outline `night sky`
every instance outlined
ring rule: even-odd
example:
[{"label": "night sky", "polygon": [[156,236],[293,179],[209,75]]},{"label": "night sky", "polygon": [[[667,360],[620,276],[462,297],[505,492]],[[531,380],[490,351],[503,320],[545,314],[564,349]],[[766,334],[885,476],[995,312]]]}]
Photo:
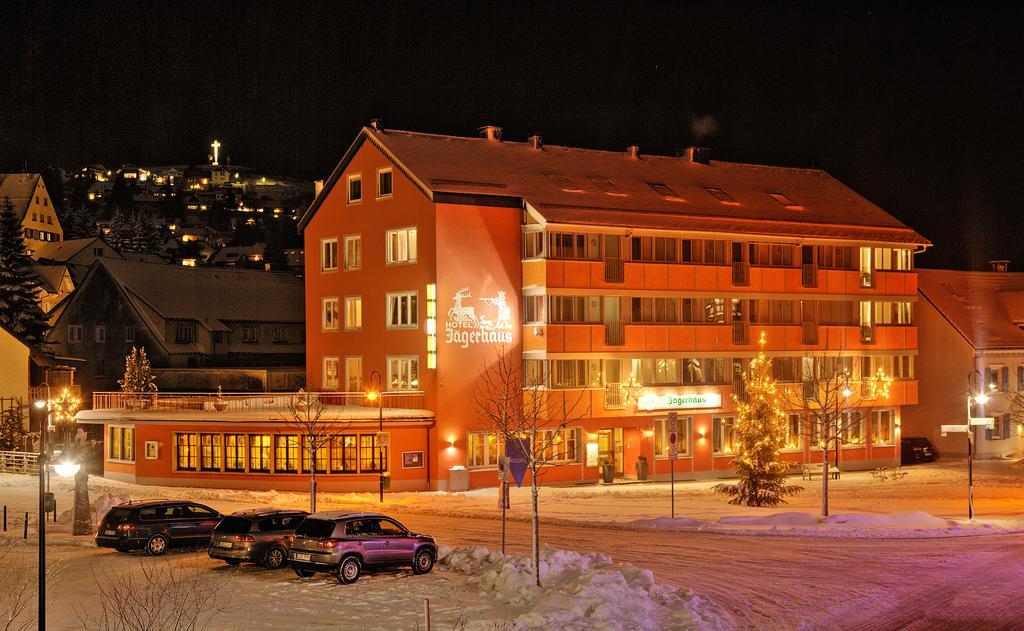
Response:
[{"label": "night sky", "polygon": [[540,131],[547,143],[617,150],[635,142],[644,152],[663,153],[697,142],[712,147],[714,159],[823,168],[936,243],[919,262],[924,266],[983,270],[990,258],[1012,258],[1011,269],[1024,270],[1024,239],[1020,224],[1024,185],[1024,93],[1020,9],[995,8],[956,12],[886,3],[839,10],[812,4],[761,4],[759,9],[715,9],[712,3],[619,4],[611,11],[596,3],[374,3],[361,7],[341,2],[321,6],[241,2],[88,4],[27,2],[6,4],[0,19],[0,168],[14,169],[101,163],[171,164],[204,162],[211,139],[219,137],[231,162],[310,179],[327,176],[360,126],[377,116],[393,128],[470,135],[482,124],[498,124],[512,140]]}]

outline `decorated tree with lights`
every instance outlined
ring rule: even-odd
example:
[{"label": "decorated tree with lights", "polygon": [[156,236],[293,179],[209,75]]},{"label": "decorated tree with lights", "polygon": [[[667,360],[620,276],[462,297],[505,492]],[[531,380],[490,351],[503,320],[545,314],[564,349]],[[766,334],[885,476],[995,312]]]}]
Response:
[{"label": "decorated tree with lights", "polygon": [[148,392],[153,392],[157,390],[152,369],[147,355],[144,348],[140,349],[133,346],[131,352],[125,357],[125,370],[123,379],[118,381],[123,392],[141,395]]},{"label": "decorated tree with lights", "polygon": [[734,484],[719,484],[714,487],[716,492],[731,496],[730,503],[751,506],[774,506],[785,502],[785,497],[800,492],[802,487],[786,483],[787,465],[779,460],[779,451],[785,444],[787,429],[783,402],[772,374],[772,359],[765,354],[766,336],[761,333],[759,354],[750,363],[749,371],[743,375],[745,386],[745,397],[733,396],[737,408],[736,439],[736,456],[733,463],[739,475],[739,481]]}]

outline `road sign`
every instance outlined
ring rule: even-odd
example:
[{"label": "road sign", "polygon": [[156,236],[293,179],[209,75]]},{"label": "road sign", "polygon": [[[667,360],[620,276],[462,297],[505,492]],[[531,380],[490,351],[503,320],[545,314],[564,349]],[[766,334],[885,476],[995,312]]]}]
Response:
[{"label": "road sign", "polygon": [[971,417],[969,420],[971,426],[984,426],[990,429],[994,429],[994,417]]},{"label": "road sign", "polygon": [[506,456],[498,458],[498,469],[497,476],[498,480],[504,482],[510,480],[509,463],[510,459]]},{"label": "road sign", "polygon": [[529,447],[528,439],[516,439],[508,440],[506,444],[506,453],[508,457],[510,474],[517,487],[521,487],[525,474],[527,466],[526,461],[526,451]]},{"label": "road sign", "polygon": [[668,412],[668,436],[669,458],[674,461],[678,456],[678,414],[675,412]]},{"label": "road sign", "polygon": [[942,424],[940,430],[941,428],[941,435],[944,436],[948,433],[965,433],[970,431],[970,425],[964,424],[949,424],[951,425]]}]

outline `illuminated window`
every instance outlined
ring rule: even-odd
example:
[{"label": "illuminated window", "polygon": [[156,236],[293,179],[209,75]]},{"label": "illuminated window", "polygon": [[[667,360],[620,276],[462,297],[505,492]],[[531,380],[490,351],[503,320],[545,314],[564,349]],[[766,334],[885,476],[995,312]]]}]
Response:
[{"label": "illuminated window", "polygon": [[212,434],[204,433],[200,435],[200,469],[204,471],[219,471],[221,467],[223,447],[223,438],[221,434]]},{"label": "illuminated window", "polygon": [[801,446],[801,434],[802,418],[800,414],[796,413],[791,413],[787,415],[787,423],[786,427],[787,431],[784,444],[781,449],[790,450],[799,450]]},{"label": "illuminated window", "polygon": [[381,470],[381,463],[385,472],[388,468],[387,466],[388,460],[388,447],[382,447],[378,446],[376,434],[361,434],[359,437],[359,468],[361,473],[372,472],[377,472]]},{"label": "illuminated window", "polygon": [[356,203],[360,202],[362,197],[361,184],[361,174],[355,174],[348,177],[348,203]]},{"label": "illuminated window", "polygon": [[349,356],[345,358],[345,366],[346,388],[346,392],[362,392],[362,380],[363,366],[362,357]]},{"label": "illuminated window", "polygon": [[713,453],[733,453],[735,450],[735,418],[731,416],[725,417],[713,417]]},{"label": "illuminated window", "polygon": [[337,390],[339,385],[339,361],[338,357],[323,357],[323,388],[326,390]]},{"label": "illuminated window", "polygon": [[361,268],[361,235],[350,235],[344,237],[344,270],[355,270]]},{"label": "illuminated window", "polygon": [[872,438],[872,443],[878,445],[889,445],[894,444],[894,422],[895,410],[888,409],[886,410],[879,410],[871,412],[872,422],[871,432]]},{"label": "illuminated window", "polygon": [[556,430],[539,430],[536,435],[535,448],[541,459],[550,462],[569,462],[578,461],[579,455],[580,436],[581,432],[579,428],[567,428]]},{"label": "illuminated window", "polygon": [[390,230],[386,233],[386,240],[387,256],[386,260],[388,264],[395,264],[412,263],[417,260],[417,229],[414,227]]},{"label": "illuminated window", "polygon": [[330,448],[330,467],[332,473],[354,473],[358,472],[358,436],[354,434],[345,434],[332,438]]},{"label": "illuminated window", "polygon": [[344,326],[345,330],[357,330],[362,328],[361,309],[362,303],[361,296],[347,296],[344,298],[345,308],[345,317]]},{"label": "illuminated window", "polygon": [[299,459],[299,438],[295,435],[275,435],[275,472],[295,473],[298,471]]},{"label": "illuminated window", "polygon": [[271,442],[271,435],[267,434],[254,434],[249,436],[249,472],[270,472],[272,463]]},{"label": "illuminated window", "polygon": [[108,426],[108,459],[115,461],[126,461],[131,462],[135,461],[133,448],[135,428],[120,426]]},{"label": "illuminated window", "polygon": [[321,271],[335,271],[338,267],[338,242],[337,238],[321,239]]},{"label": "illuminated window", "polygon": [[[654,453],[656,457],[668,458],[669,454],[669,449],[668,434],[669,424],[667,418],[659,418],[654,420]],[[679,417],[677,421],[677,448],[679,456],[688,456],[690,452],[692,417]]]},{"label": "illuminated window", "polygon": [[498,459],[503,451],[502,445],[496,433],[490,432],[469,432],[467,436],[467,467],[497,467]]},{"label": "illuminated window", "polygon": [[418,389],[418,358],[410,356],[400,356],[402,357],[389,356],[387,360],[387,377],[390,390],[414,390]]},{"label": "illuminated window", "polygon": [[198,434],[192,433],[176,433],[176,469],[180,471],[196,471],[198,467],[199,454],[198,441]]},{"label": "illuminated window", "polygon": [[416,328],[418,323],[417,291],[410,292],[390,293],[386,295],[387,305],[386,324],[387,328]]},{"label": "illuminated window", "polygon": [[322,298],[322,330],[327,331],[334,331],[338,330],[339,309],[339,302],[337,297]]},{"label": "illuminated window", "polygon": [[325,437],[316,437],[311,441],[310,436],[303,436],[301,441],[302,445],[301,451],[302,469],[302,473],[309,473],[311,469],[311,453],[313,444],[320,444],[315,451],[317,473],[326,473],[327,468],[329,461],[330,446]]},{"label": "illuminated window", "polygon": [[392,196],[393,192],[393,175],[391,167],[377,170],[377,198],[384,198]]},{"label": "illuminated window", "polygon": [[224,470],[231,472],[241,472],[245,470],[246,448],[246,438],[245,434],[225,434],[224,439],[225,451]]}]

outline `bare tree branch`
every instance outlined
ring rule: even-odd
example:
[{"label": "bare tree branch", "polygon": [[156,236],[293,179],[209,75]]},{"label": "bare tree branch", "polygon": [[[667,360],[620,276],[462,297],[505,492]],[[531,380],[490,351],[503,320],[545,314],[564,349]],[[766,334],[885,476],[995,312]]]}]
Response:
[{"label": "bare tree branch", "polygon": [[351,426],[352,422],[328,415],[320,394],[307,392],[300,388],[296,393],[289,398],[289,413],[281,418],[286,426],[300,435],[300,449],[304,456],[303,460],[308,464],[310,476],[310,511],[316,513],[316,474],[321,460],[326,464],[327,458],[320,458],[324,449],[330,450],[331,443]]}]

